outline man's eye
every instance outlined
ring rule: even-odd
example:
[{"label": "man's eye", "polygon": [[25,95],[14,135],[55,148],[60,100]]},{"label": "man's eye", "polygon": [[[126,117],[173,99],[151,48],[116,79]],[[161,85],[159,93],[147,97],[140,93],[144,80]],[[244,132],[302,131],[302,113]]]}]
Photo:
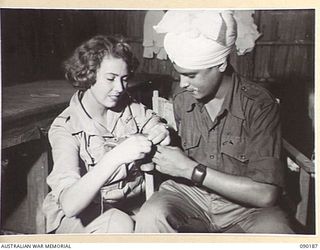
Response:
[{"label": "man's eye", "polygon": [[115,78],[106,78],[107,81],[114,81]]}]

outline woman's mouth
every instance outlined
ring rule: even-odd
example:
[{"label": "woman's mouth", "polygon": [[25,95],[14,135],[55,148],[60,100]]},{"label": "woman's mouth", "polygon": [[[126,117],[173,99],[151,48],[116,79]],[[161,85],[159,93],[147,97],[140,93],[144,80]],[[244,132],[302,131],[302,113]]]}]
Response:
[{"label": "woman's mouth", "polygon": [[120,98],[121,94],[111,94],[113,95],[108,95],[109,98],[113,100],[118,100]]}]

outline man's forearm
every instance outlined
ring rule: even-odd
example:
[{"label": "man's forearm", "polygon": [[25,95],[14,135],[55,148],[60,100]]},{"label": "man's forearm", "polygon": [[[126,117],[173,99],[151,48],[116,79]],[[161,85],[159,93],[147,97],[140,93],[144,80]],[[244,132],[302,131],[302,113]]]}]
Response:
[{"label": "man's forearm", "polygon": [[207,168],[207,173],[203,182],[203,186],[208,188],[231,200],[248,205],[258,207],[268,207],[273,205],[277,199],[279,188],[273,185],[269,184],[261,183],[254,181],[248,177],[238,176],[228,174],[217,171],[213,169]]}]

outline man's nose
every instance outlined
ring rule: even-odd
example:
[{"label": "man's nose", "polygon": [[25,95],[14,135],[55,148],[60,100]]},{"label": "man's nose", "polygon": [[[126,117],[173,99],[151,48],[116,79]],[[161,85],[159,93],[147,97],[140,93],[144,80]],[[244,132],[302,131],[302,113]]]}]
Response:
[{"label": "man's nose", "polygon": [[180,86],[181,88],[185,88],[189,86],[190,85],[187,77],[182,75],[180,75]]}]

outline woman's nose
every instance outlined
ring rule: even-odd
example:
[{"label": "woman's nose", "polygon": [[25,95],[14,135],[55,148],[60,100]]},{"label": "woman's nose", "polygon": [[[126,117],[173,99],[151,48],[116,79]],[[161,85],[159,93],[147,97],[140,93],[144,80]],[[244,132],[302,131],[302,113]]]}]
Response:
[{"label": "woman's nose", "polygon": [[121,79],[119,78],[118,78],[115,80],[114,89],[115,90],[119,92],[123,92],[125,88],[125,86]]},{"label": "woman's nose", "polygon": [[186,76],[180,75],[180,86],[181,88],[185,88],[189,86],[190,85],[188,81],[188,78]]}]

